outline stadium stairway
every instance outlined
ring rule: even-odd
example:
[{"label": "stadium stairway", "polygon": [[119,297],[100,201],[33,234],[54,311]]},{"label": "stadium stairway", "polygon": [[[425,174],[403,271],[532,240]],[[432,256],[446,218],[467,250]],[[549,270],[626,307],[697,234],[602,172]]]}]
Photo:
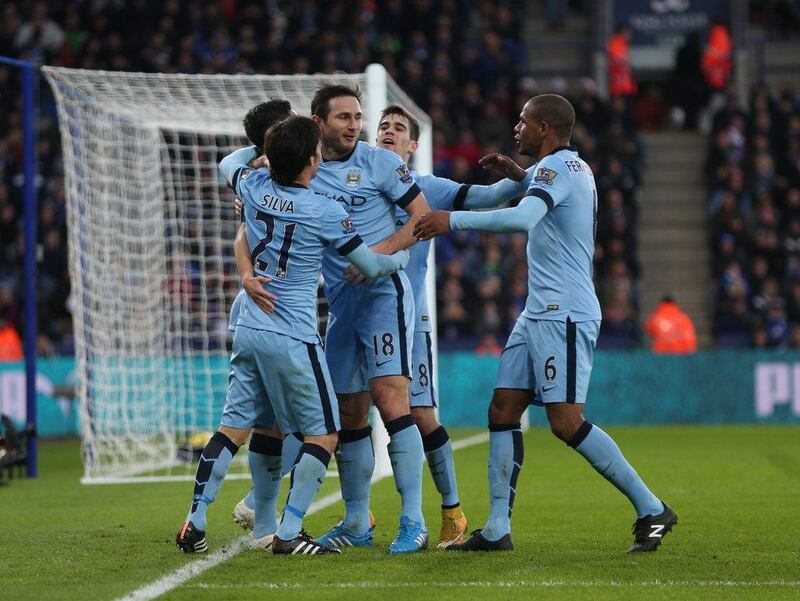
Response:
[{"label": "stadium stairway", "polygon": [[532,76],[537,79],[541,90],[549,89],[550,80],[556,77],[563,78],[569,87],[575,87],[579,78],[591,74],[592,24],[590,17],[570,11],[563,27],[556,29],[552,28],[547,20],[544,1],[527,1],[525,8],[525,23],[524,38],[526,42],[529,69]]},{"label": "stadium stairway", "polygon": [[638,233],[638,254],[642,270],[640,285],[640,313],[643,323],[665,293],[671,293],[692,319],[696,327],[699,346],[704,347],[711,343],[709,304],[709,283],[711,275],[711,261],[706,222],[706,192],[703,179],[703,168],[708,141],[703,135],[693,132],[665,131],[643,134],[647,151],[647,166],[640,202]]},{"label": "stadium stairway", "polygon": [[747,27],[746,42],[746,57],[745,66],[750,83],[763,82],[772,88],[775,93],[787,85],[795,85],[800,77],[800,55],[797,51],[797,39],[784,40],[771,38],[761,25],[751,24]]}]

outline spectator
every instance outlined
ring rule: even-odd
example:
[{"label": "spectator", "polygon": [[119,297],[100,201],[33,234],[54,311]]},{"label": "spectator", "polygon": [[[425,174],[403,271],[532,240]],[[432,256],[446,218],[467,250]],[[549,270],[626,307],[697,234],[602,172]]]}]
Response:
[{"label": "spectator", "polygon": [[674,101],[683,110],[683,129],[693,130],[697,128],[699,113],[706,104],[708,92],[702,65],[703,50],[699,32],[693,32],[688,34],[685,41],[676,54],[675,67],[672,75],[674,95]]},{"label": "spectator", "polygon": [[638,88],[634,79],[629,60],[629,52],[630,30],[627,25],[622,25],[616,29],[609,41],[608,48],[609,70],[609,91],[612,98],[621,97],[628,99],[633,97],[636,93]]},{"label": "spectator", "polygon": [[488,333],[481,338],[481,341],[475,351],[478,356],[487,356],[485,355],[499,357],[502,352],[503,348],[498,342],[497,338],[494,334]]},{"label": "spectator", "polygon": [[53,54],[59,50],[65,38],[64,30],[48,16],[48,7],[46,2],[38,2],[34,5],[32,18],[24,23],[18,30],[14,39],[14,44],[20,53],[30,60],[41,60],[49,54]]},{"label": "spectator", "polygon": [[706,84],[712,92],[721,93],[725,90],[730,79],[732,71],[732,40],[727,27],[719,21],[713,23],[709,31],[708,40],[703,56],[702,63],[703,72]]},{"label": "spectator", "polygon": [[645,328],[651,339],[651,347],[654,352],[660,354],[687,354],[697,352],[697,340],[694,326],[690,318],[677,304],[671,296],[667,295],[663,297],[661,302],[656,308],[646,322]]},{"label": "spectator", "polygon": [[15,362],[23,360],[23,353],[21,340],[19,335],[13,325],[7,320],[5,316],[0,316],[0,362]]}]

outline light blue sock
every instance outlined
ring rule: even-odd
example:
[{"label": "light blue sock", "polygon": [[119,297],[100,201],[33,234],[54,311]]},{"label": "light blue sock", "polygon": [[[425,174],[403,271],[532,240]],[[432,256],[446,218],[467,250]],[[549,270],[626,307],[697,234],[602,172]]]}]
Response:
[{"label": "light blue sock", "polygon": [[424,519],[421,507],[423,447],[421,436],[412,415],[408,414],[395,419],[385,424],[386,429],[390,436],[388,450],[397,490],[401,496],[401,515],[424,526]]},{"label": "light blue sock", "polygon": [[524,449],[521,428],[520,424],[508,425],[498,425],[490,424],[490,442],[489,465],[490,513],[487,521],[481,533],[487,540],[495,541],[512,532],[510,524],[518,476],[524,459]]},{"label": "light blue sock", "polygon": [[437,489],[442,498],[442,507],[451,508],[459,505],[459,499],[453,457],[452,446],[447,431],[441,426],[422,438],[423,445],[431,474]]},{"label": "light blue sock", "polygon": [[[282,450],[282,458],[281,477],[290,472],[299,454],[300,449],[303,443],[302,435],[295,433],[285,434],[283,439]],[[254,489],[252,486],[247,495],[243,500],[245,506],[252,510],[255,510]]]},{"label": "light blue sock", "polygon": [[370,529],[369,516],[370,485],[375,466],[375,459],[371,436],[372,430],[369,426],[363,429],[353,430],[341,430],[339,436],[339,448],[336,455],[342,495],[345,505],[344,526],[351,532],[355,534],[364,534]]},{"label": "light blue sock", "polygon": [[214,501],[228,471],[231,460],[238,450],[238,446],[221,432],[215,432],[203,451],[197,469],[192,504],[186,519],[191,521],[197,530],[205,530],[207,525],[206,513],[208,505]]},{"label": "light blue sock", "polygon": [[253,530],[253,538],[259,538],[275,533],[277,529],[276,510],[281,478],[281,456],[282,444],[280,440],[257,433],[252,433],[248,456],[253,484],[253,507],[255,511],[255,522]]},{"label": "light blue sock", "polygon": [[627,461],[612,438],[600,428],[585,421],[573,437],[567,444],[572,447],[588,461],[596,471],[608,480],[630,500],[634,506],[638,517],[642,517],[646,515],[658,515],[664,511],[664,505],[646,486],[632,466]]},{"label": "light blue sock", "polygon": [[290,473],[298,459],[299,459],[301,447],[303,446],[303,436],[299,433],[289,433],[284,436],[283,441],[282,459],[283,463],[281,473],[283,475]]},{"label": "light blue sock", "polygon": [[252,485],[243,501],[244,505],[251,510],[255,510],[254,492],[254,488]]},{"label": "light blue sock", "polygon": [[276,534],[281,540],[288,541],[297,537],[302,527],[303,519],[319,489],[325,476],[331,455],[323,448],[314,444],[306,443],[302,445],[300,456],[291,473],[291,485],[286,505],[280,525]]}]

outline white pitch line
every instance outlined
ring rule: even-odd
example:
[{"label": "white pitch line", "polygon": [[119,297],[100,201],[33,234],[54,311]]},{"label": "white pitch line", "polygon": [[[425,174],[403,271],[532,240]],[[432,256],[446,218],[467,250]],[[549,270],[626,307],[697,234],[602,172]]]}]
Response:
[{"label": "white pitch line", "polygon": [[[205,557],[194,560],[161,578],[134,591],[126,596],[119,598],[119,601],[150,601],[182,585],[189,580],[218,565],[233,558],[248,547],[248,536],[243,536],[229,542],[225,547],[211,553]],[[337,492],[326,496],[312,503],[306,515],[310,515],[332,505],[341,499],[341,493]],[[488,440],[488,433],[483,433],[459,440],[452,443],[453,450],[457,450],[482,443]],[[374,479],[374,483],[382,478]]]},{"label": "white pitch line", "polygon": [[586,588],[637,588],[641,587],[652,588],[686,587],[709,588],[744,588],[767,587],[800,588],[800,581],[738,581],[716,580],[682,581],[662,580],[640,581],[579,581],[545,580],[543,581],[496,581],[438,582],[402,582],[392,583],[364,581],[360,582],[332,583],[311,583],[307,584],[287,582],[280,583],[262,582],[231,584],[198,583],[188,584],[185,588],[207,589],[211,590],[224,589],[307,590],[334,589],[394,589],[427,588],[565,588],[573,587]]},{"label": "white pitch line", "polygon": [[454,451],[480,444],[489,440],[489,432],[483,432],[478,434],[452,442],[452,450]]},{"label": "white pitch line", "polygon": [[[243,536],[229,542],[225,547],[211,553],[205,557],[199,558],[167,575],[120,598],[120,601],[148,601],[156,598],[172,590],[192,578],[234,557],[248,547],[249,536]],[[307,515],[317,512],[341,500],[341,493],[337,492],[326,496],[313,503],[310,507]]]},{"label": "white pitch line", "polygon": [[[190,475],[177,475],[116,477],[104,477],[94,478],[81,482],[90,485],[115,484],[135,484],[162,483],[186,481],[190,482],[195,480],[195,475]],[[225,481],[251,479],[250,473],[230,473],[225,476]],[[338,478],[338,471],[327,471],[325,478]],[[283,477],[289,479],[288,474]]]}]

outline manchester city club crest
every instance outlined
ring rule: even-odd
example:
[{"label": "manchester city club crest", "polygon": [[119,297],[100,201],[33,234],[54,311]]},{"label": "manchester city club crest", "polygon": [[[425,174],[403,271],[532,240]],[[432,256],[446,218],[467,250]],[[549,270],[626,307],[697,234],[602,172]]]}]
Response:
[{"label": "manchester city club crest", "polygon": [[346,186],[352,188],[359,188],[361,181],[361,175],[360,171],[356,170],[349,170],[346,175]]}]

